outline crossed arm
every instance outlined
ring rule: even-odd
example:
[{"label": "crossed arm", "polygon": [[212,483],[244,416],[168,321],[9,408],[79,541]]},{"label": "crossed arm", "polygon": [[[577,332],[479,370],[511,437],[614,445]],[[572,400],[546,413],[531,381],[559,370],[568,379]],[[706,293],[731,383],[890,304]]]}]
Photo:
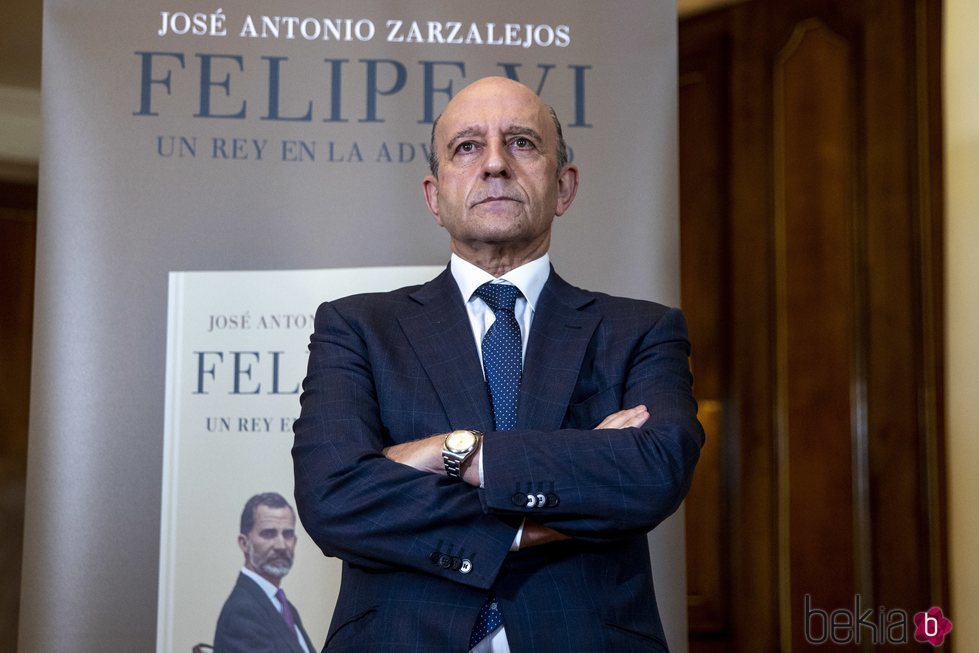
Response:
[{"label": "crossed arm", "polygon": [[[353,298],[339,304],[325,304],[319,309],[293,450],[297,509],[305,529],[326,554],[370,570],[409,569],[477,587],[490,587],[514,542],[518,522],[525,520],[520,549],[568,536],[588,542],[601,542],[646,532],[673,511],[686,492],[703,437],[695,415],[687,358],[689,351],[682,315],[677,311],[651,315],[649,324],[606,332],[604,347],[611,353],[602,359],[599,373],[590,373],[579,397],[571,397],[562,428],[495,433],[483,441],[481,451],[464,470],[465,482],[451,481],[443,474],[441,453],[444,432],[467,419],[449,420],[413,358],[404,356],[403,324],[366,311],[367,300]],[[514,503],[515,492],[526,492],[531,486],[548,487],[560,497],[560,503],[542,510]],[[433,551],[473,560],[473,568],[465,574],[432,563]],[[486,387],[452,387],[461,400]],[[633,321],[631,309],[605,318]],[[397,395],[408,399],[400,402],[383,399]],[[441,432],[412,440],[413,434]],[[486,477],[479,488],[480,464]]]},{"label": "crossed arm", "polygon": [[[441,433],[424,438],[384,448],[382,452],[388,459],[427,473],[446,476],[442,456],[443,442],[447,434]],[[621,410],[608,415],[595,429],[618,429],[642,426],[651,417],[645,405],[641,405]],[[519,549],[543,544],[553,541],[570,538],[556,530],[527,519],[524,524]],[[474,454],[465,461],[462,468],[462,480],[472,486],[479,487],[482,481],[480,474],[483,447],[479,447]]]}]

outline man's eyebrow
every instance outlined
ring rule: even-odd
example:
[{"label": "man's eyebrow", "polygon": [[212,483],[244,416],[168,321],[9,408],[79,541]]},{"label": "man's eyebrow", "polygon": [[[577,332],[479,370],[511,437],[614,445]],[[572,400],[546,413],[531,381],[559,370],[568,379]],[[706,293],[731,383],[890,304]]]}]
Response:
[{"label": "man's eyebrow", "polygon": [[512,126],[505,130],[504,133],[509,136],[528,136],[539,142],[543,140],[541,134],[531,127],[521,126]]},{"label": "man's eyebrow", "polygon": [[474,126],[470,126],[459,129],[447,143],[447,149],[452,150],[458,142],[459,140],[475,136],[481,136],[484,132],[481,128]]}]

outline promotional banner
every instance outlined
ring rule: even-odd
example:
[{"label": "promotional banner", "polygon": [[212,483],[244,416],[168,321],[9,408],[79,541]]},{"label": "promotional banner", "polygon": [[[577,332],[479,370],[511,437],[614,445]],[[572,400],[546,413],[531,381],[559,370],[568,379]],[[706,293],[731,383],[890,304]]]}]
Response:
[{"label": "promotional banner", "polygon": [[[610,4],[504,0],[493,4],[438,1],[241,2],[222,7],[197,3],[46,0],[42,90],[43,120],[26,537],[19,646],[21,650],[151,650],[197,601],[185,592],[161,606],[160,570],[168,566],[166,523],[179,515],[160,512],[165,499],[164,444],[168,321],[168,286],[173,272],[308,270],[400,266],[445,266],[449,242],[421,199],[432,121],[460,88],[485,75],[504,75],[527,84],[555,109],[582,177],[573,207],[555,223],[551,257],[560,275],[581,287],[676,305],[679,299],[676,197],[676,18],[673,0],[627,0]],[[672,518],[651,534],[658,601],[672,649],[685,651],[685,605],[682,518]],[[203,553],[235,565],[236,518],[251,489],[216,470],[205,476],[222,514],[208,513],[230,550]],[[237,334],[223,330],[229,340],[197,351],[259,351],[220,360],[203,353],[202,369],[231,370],[277,365],[274,355],[233,343]],[[289,289],[308,292],[309,306],[289,310],[307,316],[333,292],[300,277],[267,293],[235,279],[257,307]],[[195,596],[230,592],[235,566],[218,580],[201,577]],[[329,620],[328,607],[305,607],[301,617],[320,638]],[[203,613],[214,608],[208,598],[192,637],[204,642],[212,635]],[[319,551],[299,543],[296,565],[310,563]],[[292,413],[254,409],[255,418],[286,418]],[[257,485],[254,491],[276,490],[291,500],[290,487]],[[173,637],[162,650],[185,650],[186,642]],[[201,280],[177,276],[187,292]],[[213,290],[215,307],[230,289]]]}]

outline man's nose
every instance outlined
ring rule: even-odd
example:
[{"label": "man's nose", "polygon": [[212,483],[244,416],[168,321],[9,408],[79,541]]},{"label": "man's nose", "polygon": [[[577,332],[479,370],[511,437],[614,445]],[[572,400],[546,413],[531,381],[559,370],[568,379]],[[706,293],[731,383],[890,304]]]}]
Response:
[{"label": "man's nose", "polygon": [[487,144],[486,151],[486,156],[484,160],[484,177],[507,177],[511,176],[511,172],[509,154],[503,141],[499,141],[494,139]]}]

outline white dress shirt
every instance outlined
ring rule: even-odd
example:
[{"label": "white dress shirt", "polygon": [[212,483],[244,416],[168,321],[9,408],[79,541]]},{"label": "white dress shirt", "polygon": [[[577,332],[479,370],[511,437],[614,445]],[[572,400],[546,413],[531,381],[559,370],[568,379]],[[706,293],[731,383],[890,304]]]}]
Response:
[{"label": "white dress shirt", "polygon": [[521,330],[522,344],[522,356],[526,355],[528,336],[539,296],[550,274],[549,256],[545,254],[541,257],[512,270],[498,279],[481,269],[452,253],[450,261],[450,270],[461,292],[469,317],[478,354],[482,363],[482,339],[495,320],[495,314],[482,299],[474,295],[475,290],[486,282],[507,283],[514,285],[521,291],[522,297],[517,298],[514,310],[514,314]]}]

